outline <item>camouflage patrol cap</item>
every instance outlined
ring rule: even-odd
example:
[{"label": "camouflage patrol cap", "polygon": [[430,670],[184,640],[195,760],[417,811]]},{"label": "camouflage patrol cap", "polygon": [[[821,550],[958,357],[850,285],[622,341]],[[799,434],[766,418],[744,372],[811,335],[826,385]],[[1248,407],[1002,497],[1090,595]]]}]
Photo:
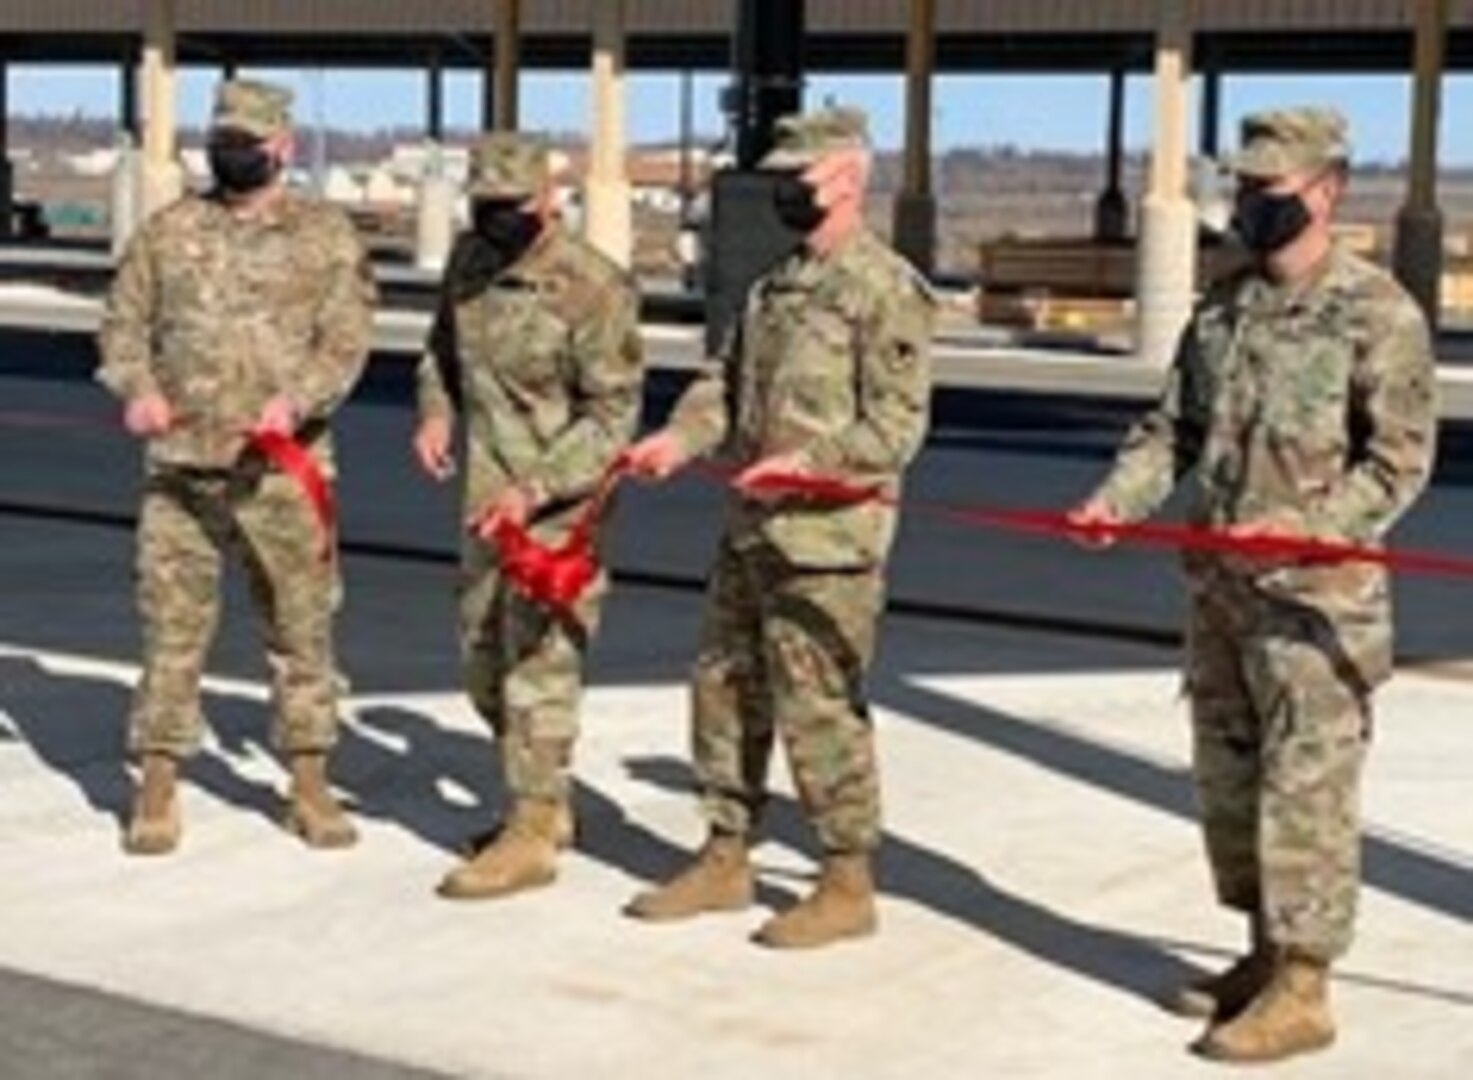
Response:
[{"label": "camouflage patrol cap", "polygon": [[1241,122],[1240,150],[1223,161],[1224,170],[1241,176],[1270,179],[1301,172],[1312,172],[1349,161],[1351,154],[1345,117],[1334,109],[1305,107],[1250,115]]},{"label": "camouflage patrol cap", "polygon": [[495,198],[531,197],[543,189],[551,177],[550,155],[546,144],[539,139],[518,133],[500,132],[485,136],[472,148],[467,191],[472,197]]},{"label": "camouflage patrol cap", "polygon": [[828,154],[844,150],[868,150],[870,143],[867,116],[862,110],[848,107],[833,107],[809,113],[788,115],[777,122],[773,149],[760,163],[760,168],[775,170],[807,167]]},{"label": "camouflage patrol cap", "polygon": [[263,140],[291,128],[291,108],[293,96],[289,90],[269,83],[249,80],[236,79],[223,82],[217,88],[211,125],[216,129],[226,129],[243,131]]}]

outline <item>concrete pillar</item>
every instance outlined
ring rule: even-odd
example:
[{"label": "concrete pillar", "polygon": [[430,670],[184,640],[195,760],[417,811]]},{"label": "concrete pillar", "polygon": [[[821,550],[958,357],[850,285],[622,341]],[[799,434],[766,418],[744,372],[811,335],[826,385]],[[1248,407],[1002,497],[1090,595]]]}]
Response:
[{"label": "concrete pillar", "polygon": [[593,6],[593,139],[585,195],[585,227],[588,240],[621,266],[630,266],[633,250],[631,189],[626,171],[627,141],[625,118],[625,36],[627,0],[598,0]]},{"label": "concrete pillar", "polygon": [[438,272],[445,267],[453,243],[455,230],[454,215],[456,192],[446,174],[443,143],[444,133],[444,90],[443,65],[437,52],[428,59],[426,81],[426,136],[424,169],[420,181],[416,214],[415,264],[418,268]]},{"label": "concrete pillar", "polygon": [[118,131],[115,142],[115,159],[110,186],[110,248],[115,256],[122,254],[137,227],[141,205],[139,185],[141,171],[139,154],[132,134],[125,128]]},{"label": "concrete pillar", "polygon": [[312,106],[313,120],[310,144],[310,161],[313,189],[318,198],[326,198],[328,180],[327,107],[324,69],[319,67],[312,74]]},{"label": "concrete pillar", "polygon": [[1198,138],[1198,159],[1196,173],[1192,187],[1198,207],[1198,220],[1203,227],[1218,234],[1225,234],[1230,226],[1232,215],[1232,196],[1229,183],[1220,170],[1223,72],[1217,60],[1203,63]]},{"label": "concrete pillar", "polygon": [[0,59],[0,239],[9,239],[15,234],[14,195],[14,173],[9,157],[9,103],[8,99],[9,77],[9,65]]},{"label": "concrete pillar", "polygon": [[183,174],[177,159],[176,108],[176,0],[148,0],[143,49],[143,68],[142,75],[145,118],[141,191],[142,216],[146,217],[177,199],[183,188]]},{"label": "concrete pillar", "polygon": [[1179,337],[1190,316],[1195,297],[1196,246],[1196,209],[1188,194],[1188,130],[1195,0],[1157,0],[1157,33],[1155,71],[1156,120],[1149,189],[1142,203],[1136,292],[1138,308],[1137,346],[1140,357],[1150,363],[1164,365],[1173,358]]},{"label": "concrete pillar", "polygon": [[[491,104],[494,110],[494,129],[504,131],[515,130],[519,123],[519,100],[521,0],[496,0],[495,59],[492,75],[494,79]],[[592,6],[597,10],[606,6],[597,0]]]},{"label": "concrete pillar", "polygon": [[135,55],[124,56],[120,69],[119,90],[119,123],[115,141],[116,156],[110,186],[110,232],[111,250],[115,256],[122,253],[137,226],[141,202],[140,190],[141,160],[138,150],[138,140],[141,132],[138,95],[140,73]]},{"label": "concrete pillar", "polygon": [[426,143],[425,166],[420,183],[416,220],[415,264],[420,269],[437,272],[445,268],[454,239],[454,210],[457,194],[455,187],[446,175],[443,148],[438,141],[430,140]]},{"label": "concrete pillar", "polygon": [[896,248],[924,273],[933,272],[936,257],[937,208],[932,179],[932,96],[935,64],[936,0],[910,0],[910,18],[908,42],[904,184],[896,199],[894,210],[894,240]]},{"label": "concrete pillar", "polygon": [[1442,85],[1450,0],[1416,0],[1416,36],[1410,174],[1407,200],[1397,217],[1394,262],[1396,275],[1418,301],[1434,328],[1439,324],[1444,224],[1437,197],[1438,152]]},{"label": "concrete pillar", "polygon": [[1127,73],[1124,68],[1115,68],[1110,74],[1106,156],[1107,160],[1106,186],[1096,203],[1094,225],[1095,240],[1104,242],[1125,240],[1129,234],[1129,207],[1123,189],[1123,168],[1125,129]]}]

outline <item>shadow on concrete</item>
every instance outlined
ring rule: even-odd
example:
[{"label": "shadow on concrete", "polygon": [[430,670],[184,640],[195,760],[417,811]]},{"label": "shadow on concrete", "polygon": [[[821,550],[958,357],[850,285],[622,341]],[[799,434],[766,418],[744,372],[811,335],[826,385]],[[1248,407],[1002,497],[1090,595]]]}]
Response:
[{"label": "shadow on concrete", "polygon": [[[112,679],[53,673],[32,658],[0,657],[0,708],[10,717],[17,734],[50,769],[69,780],[91,809],[120,827],[126,822],[133,785],[127,768],[126,731],[132,689]],[[281,798],[274,788],[245,776],[226,758],[205,750],[186,764],[183,779],[221,801],[274,820],[280,815]],[[264,705],[227,696],[206,694],[205,707],[211,728],[224,751],[237,753],[255,740],[251,732],[268,724]]]},{"label": "shadow on concrete", "polygon": [[[1036,958],[1140,998],[1155,1002],[1168,989],[1202,973],[1151,940],[1074,920],[996,885],[973,868],[891,831],[885,831],[878,862],[878,874],[882,893],[911,901],[938,914],[995,937]],[[801,810],[791,798],[775,795],[769,803],[762,832],[763,837],[814,854],[815,842]],[[668,756],[627,759],[630,776],[662,791],[691,792],[691,773],[685,764]]]},{"label": "shadow on concrete", "polygon": [[11,720],[16,738],[25,743],[48,768],[69,780],[92,810],[121,824],[128,806],[131,784],[125,764],[125,727],[130,694],[125,686],[110,680],[53,675],[31,658],[0,657],[0,710]]},{"label": "shadow on concrete", "polygon": [[[1463,1008],[1473,1009],[1473,991],[1461,988],[1442,987],[1424,983],[1378,975],[1356,968],[1353,961],[1335,967],[1332,978],[1339,983],[1367,988],[1393,996],[1417,998]],[[1235,952],[1195,941],[1157,939],[1159,944],[1176,952],[1202,958],[1217,968],[1225,967],[1237,958]]]},{"label": "shadow on concrete", "polygon": [[[493,832],[506,805],[493,739],[443,727],[430,716],[399,707],[372,707],[359,712],[354,726],[346,726],[331,768],[335,784],[351,801],[356,814],[393,825],[452,857],[465,856],[475,840]],[[665,880],[688,862],[689,854],[630,818],[619,804],[589,784],[575,781],[573,799],[578,821],[576,851],[647,884]],[[775,905],[788,901],[790,895],[771,888],[764,898]]]},{"label": "shadow on concrete", "polygon": [[429,845],[448,853],[456,852],[472,837],[487,828],[502,805],[503,796],[493,742],[439,726],[433,717],[398,707],[371,707],[356,713],[357,725],[344,725],[330,764],[334,785],[347,796],[356,815],[394,825]]},{"label": "shadow on concrete", "polygon": [[[331,761],[331,777],[359,816],[390,823],[450,856],[461,856],[471,840],[494,826],[504,804],[493,740],[441,727],[432,717],[401,708],[363,709],[356,726],[345,725]],[[10,722],[0,737],[25,743],[48,768],[71,783],[89,807],[120,830],[126,821],[134,786],[126,763],[126,724],[132,689],[116,680],[54,673],[32,658],[0,657],[0,711]],[[208,693],[204,704],[219,752],[204,750],[186,764],[184,781],[224,803],[274,821],[280,819],[284,797],[275,787],[244,775],[232,760],[256,753],[275,756],[268,743],[269,707],[264,703]],[[646,883],[664,881],[685,864],[690,854],[631,819],[620,805],[589,784],[577,783],[573,794],[579,822],[577,851]],[[772,888],[764,898],[775,905],[789,901],[790,895]]]},{"label": "shadow on concrete", "polygon": [[[1153,762],[1123,750],[1053,728],[1032,724],[974,703],[891,676],[873,688],[876,702],[913,720],[977,741],[1060,775],[1194,823],[1197,819],[1193,782],[1187,771]],[[1365,837],[1363,874],[1366,884],[1412,904],[1464,921],[1473,921],[1473,863],[1457,861],[1371,832]]]}]

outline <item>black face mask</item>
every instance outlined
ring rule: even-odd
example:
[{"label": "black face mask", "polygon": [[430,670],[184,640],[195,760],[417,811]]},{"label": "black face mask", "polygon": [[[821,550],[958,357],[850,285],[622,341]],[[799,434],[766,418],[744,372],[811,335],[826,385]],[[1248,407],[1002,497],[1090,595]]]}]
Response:
[{"label": "black face mask", "polygon": [[818,205],[816,189],[795,172],[779,177],[774,188],[774,205],[779,220],[790,229],[806,235],[817,229],[827,217],[827,210]]},{"label": "black face mask", "polygon": [[1311,223],[1311,216],[1300,195],[1296,193],[1280,195],[1272,194],[1260,188],[1250,188],[1240,192],[1237,198],[1232,227],[1248,249],[1258,255],[1267,255],[1286,247],[1300,237]]},{"label": "black face mask", "polygon": [[220,190],[230,195],[246,195],[266,187],[274,181],[279,172],[279,164],[259,140],[224,137],[212,140],[207,149],[210,169]]},{"label": "black face mask", "polygon": [[496,199],[479,199],[473,205],[473,226],[476,233],[496,254],[504,265],[510,265],[522,257],[536,241],[542,232],[543,224],[539,216],[523,210],[524,200]]}]

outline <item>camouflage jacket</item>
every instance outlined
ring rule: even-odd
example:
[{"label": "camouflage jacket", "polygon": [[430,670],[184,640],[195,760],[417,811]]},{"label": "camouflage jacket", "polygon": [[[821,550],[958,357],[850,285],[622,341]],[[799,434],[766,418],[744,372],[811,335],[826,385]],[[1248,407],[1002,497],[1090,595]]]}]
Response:
[{"label": "camouflage jacket", "polygon": [[[931,338],[935,307],[926,286],[911,267],[870,232],[863,232],[823,258],[800,250],[779,264],[752,288],[744,314],[718,364],[685,392],[670,422],[692,453],[706,453],[723,446],[740,465],[778,454],[796,453],[803,467],[821,475],[880,485],[890,496],[899,496],[901,474],[923,443],[929,418]],[[885,558],[895,532],[896,509],[877,502],[839,508],[798,501],[769,506],[735,500],[728,521],[734,538],[772,542],[796,565],[821,569],[871,565]]]},{"label": "camouflage jacket", "polygon": [[638,328],[638,294],[628,275],[586,242],[555,226],[518,263],[506,269],[489,264],[485,246],[472,234],[463,235],[452,254],[425,357],[419,368],[419,403],[421,418],[464,416],[468,440],[467,509],[478,509],[511,484],[536,486],[548,500],[553,531],[592,490],[613,459],[626,446],[637,425],[643,382],[643,350]]},{"label": "camouflage jacket", "polygon": [[[1206,296],[1185,332],[1161,401],[1129,433],[1113,470],[1098,493],[1122,517],[1135,521],[1154,512],[1186,474],[1194,475],[1190,519],[1214,527],[1270,518],[1312,538],[1377,543],[1425,486],[1433,463],[1436,427],[1435,370],[1428,326],[1414,302],[1386,273],[1337,248],[1311,283],[1291,290],[1275,286],[1253,269],[1230,278]],[[1268,586],[1306,597],[1339,593],[1373,602],[1384,589],[1384,575],[1364,565],[1272,570],[1261,575]],[[1200,574],[1234,570],[1222,559],[1192,559],[1188,567]]]},{"label": "camouflage jacket", "polygon": [[370,347],[375,289],[365,251],[345,214],[327,205],[288,193],[268,212],[256,218],[239,218],[213,197],[186,196],[148,221],[130,243],[113,283],[100,336],[100,381],[123,400],[160,392],[175,411],[175,429],[148,443],[149,464],[210,468],[230,467],[238,459],[243,437],[270,398],[283,394],[296,405],[323,461],[331,461],[324,420],[347,396],[361,374]]}]

